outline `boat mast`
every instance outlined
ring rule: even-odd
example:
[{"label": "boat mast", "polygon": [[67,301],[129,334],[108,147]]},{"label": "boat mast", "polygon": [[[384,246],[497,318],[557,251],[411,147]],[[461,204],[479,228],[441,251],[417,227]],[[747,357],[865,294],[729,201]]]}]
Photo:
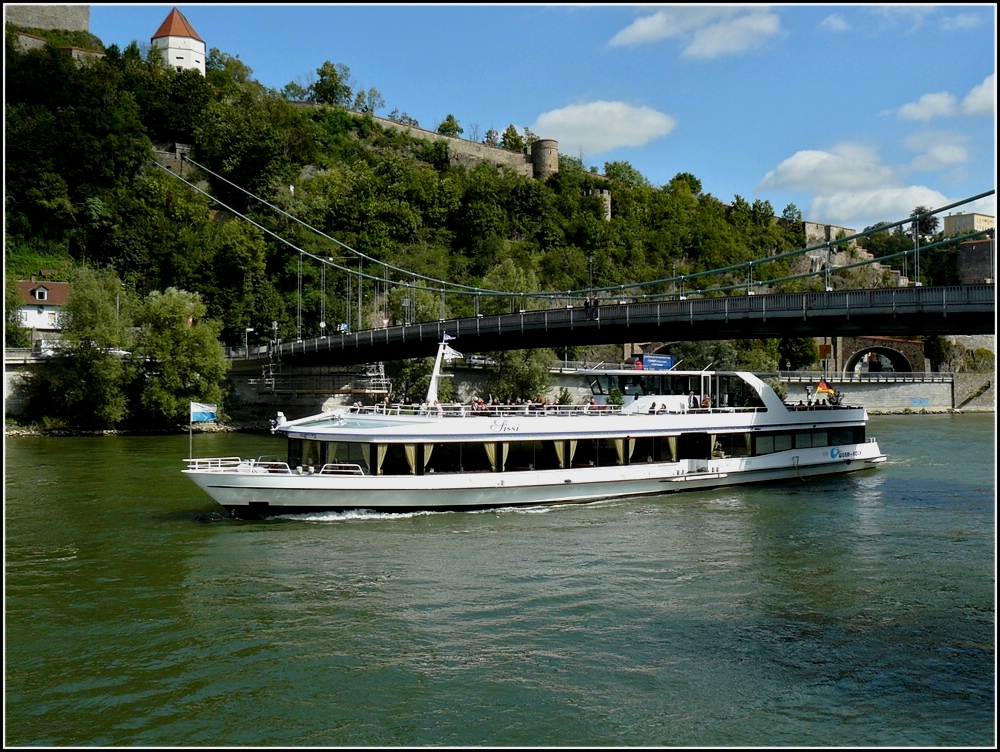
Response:
[{"label": "boat mast", "polygon": [[439,346],[431,376],[426,398],[426,403],[428,407],[434,405],[438,399],[438,390],[439,380],[442,376],[441,371],[442,361],[463,357],[462,354],[456,351],[447,344],[448,340],[456,339],[445,332]]}]

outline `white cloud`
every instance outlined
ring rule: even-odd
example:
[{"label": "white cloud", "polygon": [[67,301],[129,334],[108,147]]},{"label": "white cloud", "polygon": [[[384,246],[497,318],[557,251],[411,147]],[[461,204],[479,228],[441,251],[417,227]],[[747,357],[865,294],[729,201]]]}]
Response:
[{"label": "white cloud", "polygon": [[825,18],[820,24],[820,27],[836,32],[846,31],[850,28],[847,22],[842,15],[838,13],[835,13]]},{"label": "white cloud", "polygon": [[938,11],[932,6],[902,5],[884,5],[872,7],[866,10],[882,20],[884,28],[896,29],[904,26],[904,31],[912,31],[922,26],[925,20]]},{"label": "white cloud", "polygon": [[608,42],[610,47],[639,45],[675,38],[683,40],[686,46],[682,53],[685,57],[712,58],[728,54],[734,54],[758,47],[780,31],[780,21],[777,15],[766,8],[749,8],[729,6],[699,7],[689,6],[665,8],[635,20],[631,25],[620,31]]},{"label": "white cloud", "polygon": [[961,105],[962,112],[967,115],[974,116],[993,116],[995,112],[995,74],[990,74],[982,83],[972,89],[966,96]]},{"label": "white cloud", "polygon": [[929,120],[935,117],[948,117],[954,115],[957,111],[957,102],[955,96],[947,92],[938,92],[940,93],[925,94],[915,103],[909,103],[902,106],[898,111],[898,115],[901,119],[914,120]]},{"label": "white cloud", "polygon": [[906,137],[903,142],[904,146],[917,153],[916,157],[912,160],[908,167],[909,171],[929,171],[952,167],[969,162],[970,154],[966,146],[969,139],[965,134],[938,132],[923,132]]},{"label": "white cloud", "polygon": [[966,13],[953,16],[947,16],[941,20],[941,28],[946,31],[952,31],[963,32],[979,26],[982,17],[975,15]]},{"label": "white cloud", "polygon": [[936,117],[951,117],[961,114],[972,116],[992,116],[995,111],[995,74],[990,74],[982,83],[972,88],[959,105],[956,96],[947,91],[922,95],[917,102],[905,104],[896,111],[899,119],[928,121]]},{"label": "white cloud", "polygon": [[697,30],[691,42],[683,52],[683,57],[712,58],[727,54],[734,54],[759,47],[768,39],[780,31],[780,21],[774,13],[757,12],[747,15],[722,21]]},{"label": "white cloud", "polygon": [[848,191],[840,191],[816,196],[810,203],[807,216],[823,217],[825,222],[854,229],[859,231],[880,221],[891,222],[906,218],[916,206],[936,207],[946,205],[950,200],[939,192],[928,187],[915,185]]},{"label": "white cloud", "polygon": [[895,180],[895,172],[890,168],[879,164],[879,158],[873,149],[856,144],[840,144],[831,151],[807,150],[798,152],[780,163],[777,168],[767,173],[758,185],[761,189],[795,189],[819,192],[860,189],[864,187],[892,185]]},{"label": "white cloud", "polygon": [[[758,188],[768,190],[798,190],[812,195],[805,216],[859,231],[880,221],[894,221],[906,217],[917,205],[942,206],[950,200],[936,190],[920,185],[901,185],[897,170],[881,164],[876,150],[860,144],[843,143],[828,151],[808,150],[797,152],[765,175]],[[964,149],[957,147],[950,149],[947,144],[927,139],[926,143],[914,142],[910,148],[922,147],[923,152],[919,158],[929,165],[932,159],[940,164],[952,164],[963,159]]]},{"label": "white cloud", "polygon": [[668,135],[676,128],[677,122],[675,118],[648,107],[636,107],[620,102],[596,101],[588,103],[573,105],[540,114],[530,128],[533,132],[542,133],[558,141],[561,152],[575,155],[579,153],[591,156],[624,147],[641,147],[654,140]]}]

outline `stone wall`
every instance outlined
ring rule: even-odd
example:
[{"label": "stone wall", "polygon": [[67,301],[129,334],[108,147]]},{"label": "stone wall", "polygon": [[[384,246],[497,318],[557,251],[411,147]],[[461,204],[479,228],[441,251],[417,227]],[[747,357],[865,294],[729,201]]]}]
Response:
[{"label": "stone wall", "polygon": [[89,32],[90,5],[4,5],[5,23],[12,23],[23,28],[54,29]]},{"label": "stone wall", "polygon": [[964,373],[956,374],[954,378],[954,395],[953,399],[955,408],[965,411],[995,412],[996,408],[995,379],[995,372],[986,374],[972,373]]},{"label": "stone wall", "polygon": [[416,138],[432,141],[444,141],[448,148],[449,161],[454,164],[459,164],[471,169],[482,161],[505,166],[530,179],[534,174],[534,167],[531,155],[523,153],[517,153],[493,147],[474,141],[448,136],[413,126],[405,125],[389,119],[373,116],[374,120],[384,127],[402,131]]},{"label": "stone wall", "polygon": [[957,275],[961,284],[979,284],[993,280],[995,273],[994,267],[995,263],[993,243],[993,238],[983,240],[967,241],[960,244],[957,262]]}]

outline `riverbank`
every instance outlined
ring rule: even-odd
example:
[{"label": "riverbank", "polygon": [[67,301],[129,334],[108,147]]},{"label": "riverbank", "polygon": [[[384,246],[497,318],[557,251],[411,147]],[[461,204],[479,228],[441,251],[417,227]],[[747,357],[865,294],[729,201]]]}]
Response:
[{"label": "riverbank", "polygon": [[184,434],[189,432],[196,433],[220,433],[261,432],[269,430],[269,426],[231,423],[209,423],[197,424],[189,429],[186,425],[169,428],[155,429],[125,429],[83,430],[63,428],[48,428],[38,425],[22,425],[7,421],[4,428],[4,436],[8,438],[30,436],[56,437],[115,436],[151,436]]}]

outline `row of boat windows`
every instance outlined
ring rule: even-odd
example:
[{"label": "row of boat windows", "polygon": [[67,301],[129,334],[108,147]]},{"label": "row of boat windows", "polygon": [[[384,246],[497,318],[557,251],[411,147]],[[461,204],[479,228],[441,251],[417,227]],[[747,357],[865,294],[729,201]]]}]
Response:
[{"label": "row of boat windows", "polygon": [[864,426],[805,431],[713,434],[695,433],[674,437],[610,438],[551,441],[476,442],[425,444],[373,444],[290,439],[288,443],[288,462],[291,467],[301,466],[319,469],[328,464],[359,465],[365,473],[390,475],[468,472],[490,472],[555,469],[574,467],[608,466],[731,457],[759,456],[787,450],[862,443],[866,440]]},{"label": "row of boat windows", "polygon": [[693,391],[699,401],[707,395],[712,406],[735,407],[764,407],[762,400],[755,390],[740,377],[732,375],[700,376],[650,371],[623,375],[617,374],[599,375],[592,379],[590,384],[593,394],[609,395],[613,389],[618,389],[627,400],[650,394],[665,395],[686,395]]}]

